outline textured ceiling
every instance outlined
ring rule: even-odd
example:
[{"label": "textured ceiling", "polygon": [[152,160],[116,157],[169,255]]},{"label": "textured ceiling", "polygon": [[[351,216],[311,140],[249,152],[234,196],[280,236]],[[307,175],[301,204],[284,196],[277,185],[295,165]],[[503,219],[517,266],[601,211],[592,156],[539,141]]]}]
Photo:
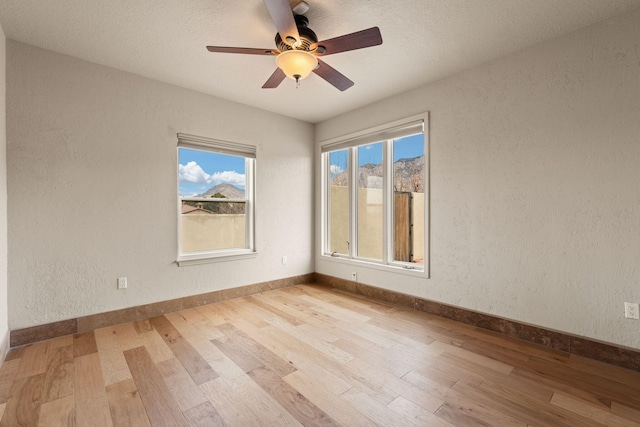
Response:
[{"label": "textured ceiling", "polygon": [[262,0],[57,0],[0,0],[0,22],[7,38],[238,102],[314,123],[392,95],[412,89],[533,44],[564,34],[640,6],[639,0],[308,0],[310,26],[322,40],[376,26],[380,28],[384,42],[380,46],[328,56],[322,59],[355,82],[355,86],[341,93],[314,74],[302,81],[297,90],[293,81],[287,79],[276,89],[260,89],[275,68],[274,57],[210,53],[205,49],[205,45],[265,48],[274,48],[275,29]]}]

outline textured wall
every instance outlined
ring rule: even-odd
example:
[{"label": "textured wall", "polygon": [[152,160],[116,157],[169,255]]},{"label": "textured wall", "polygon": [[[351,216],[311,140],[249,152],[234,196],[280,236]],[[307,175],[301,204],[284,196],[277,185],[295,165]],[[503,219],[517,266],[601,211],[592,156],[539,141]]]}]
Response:
[{"label": "textured wall", "polygon": [[[42,323],[313,272],[313,129],[312,125],[15,42],[7,42],[7,135],[9,218],[9,327],[15,329]],[[177,132],[257,145],[256,208],[257,258],[180,267],[175,264],[177,253]],[[129,276],[128,290],[116,290],[116,278]],[[288,255],[288,265],[280,262],[283,255]]]},{"label": "textured wall", "polygon": [[5,89],[6,63],[6,59],[5,36],[0,26],[0,366],[4,358],[4,350],[8,344],[8,333],[7,271],[7,202],[6,167],[7,163],[6,156],[6,93]]},{"label": "textured wall", "polygon": [[355,270],[359,280],[365,283],[537,325],[640,349],[640,322],[623,318],[623,301],[640,302],[640,172],[640,9],[610,20],[496,60],[441,81],[321,123],[316,127],[316,141],[322,141],[424,111],[430,111],[431,229],[431,275],[429,279],[348,265],[317,254],[316,272],[349,279]]}]

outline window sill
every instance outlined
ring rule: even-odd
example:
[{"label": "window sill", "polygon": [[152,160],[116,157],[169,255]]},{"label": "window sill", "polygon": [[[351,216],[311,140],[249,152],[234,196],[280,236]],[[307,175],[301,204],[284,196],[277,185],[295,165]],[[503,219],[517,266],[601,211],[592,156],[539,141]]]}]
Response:
[{"label": "window sill", "polygon": [[231,261],[255,258],[258,253],[252,250],[243,249],[241,250],[232,250],[221,252],[207,252],[195,254],[179,256],[176,261],[179,267],[211,263]]},{"label": "window sill", "polygon": [[320,256],[324,260],[331,260],[329,261],[354,266],[359,266],[372,269],[417,277],[428,278],[429,276],[424,265],[418,264],[422,267],[406,268],[402,265],[396,264],[391,265],[360,259],[349,258],[342,256],[335,257],[328,254],[324,254]]}]

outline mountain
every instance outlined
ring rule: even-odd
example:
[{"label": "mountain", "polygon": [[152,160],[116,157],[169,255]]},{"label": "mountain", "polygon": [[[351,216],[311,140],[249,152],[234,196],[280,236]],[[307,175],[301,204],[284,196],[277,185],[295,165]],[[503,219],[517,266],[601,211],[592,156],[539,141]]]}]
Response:
[{"label": "mountain", "polygon": [[216,194],[222,194],[225,198],[230,199],[245,199],[245,194],[244,190],[230,184],[219,184],[213,187],[212,187],[204,193],[197,196],[198,197],[212,197]]},{"label": "mountain", "polygon": [[[424,192],[424,156],[419,156],[414,158],[406,158],[397,160],[394,164],[394,191],[420,192]],[[383,169],[382,164],[366,164],[359,167],[359,175],[360,187],[373,188],[382,188],[382,181]],[[346,186],[348,182],[348,171],[344,171],[332,178],[332,185]]]}]

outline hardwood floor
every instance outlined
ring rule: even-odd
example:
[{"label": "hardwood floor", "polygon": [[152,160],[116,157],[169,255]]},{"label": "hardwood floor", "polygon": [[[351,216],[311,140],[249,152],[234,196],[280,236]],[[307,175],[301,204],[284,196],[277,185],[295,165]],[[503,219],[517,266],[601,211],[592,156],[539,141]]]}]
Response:
[{"label": "hardwood floor", "polygon": [[11,350],[0,371],[0,426],[267,426],[332,425],[355,426],[640,426],[640,373],[545,348],[437,317],[365,299],[323,287],[303,285],[277,290],[39,343]]}]

